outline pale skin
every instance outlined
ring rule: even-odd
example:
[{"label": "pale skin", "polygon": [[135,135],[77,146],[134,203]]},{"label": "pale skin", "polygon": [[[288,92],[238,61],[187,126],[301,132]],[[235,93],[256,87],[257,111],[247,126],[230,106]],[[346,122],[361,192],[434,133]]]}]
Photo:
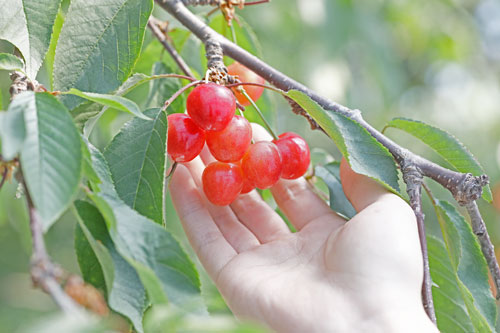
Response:
[{"label": "pale skin", "polygon": [[[217,207],[207,201],[201,188],[201,176],[205,164],[213,159],[205,149],[199,158],[177,167],[170,184],[171,196],[188,238],[202,264],[218,288],[232,311],[238,318],[257,321],[278,332],[434,332],[438,331],[425,314],[421,300],[423,268],[417,229],[414,214],[405,201],[390,193],[373,180],[353,172],[344,160],[341,165],[341,178],[345,194],[358,213],[348,222],[331,210],[327,204],[315,194],[304,179],[280,180],[271,190],[277,205],[299,232],[292,233],[278,214],[264,202],[256,191],[238,197],[230,206]],[[254,140],[270,140],[269,134],[259,126],[253,126]]]}]

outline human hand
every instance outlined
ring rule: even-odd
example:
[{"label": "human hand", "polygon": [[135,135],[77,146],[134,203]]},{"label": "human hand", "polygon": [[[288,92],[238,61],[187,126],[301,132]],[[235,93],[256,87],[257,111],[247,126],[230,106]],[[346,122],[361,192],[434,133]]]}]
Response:
[{"label": "human hand", "polygon": [[[438,332],[426,315],[421,302],[422,261],[415,218],[411,208],[401,199],[367,177],[354,173],[343,160],[341,164],[341,179],[346,196],[359,213],[347,222],[330,209],[328,205],[314,193],[303,178],[295,180],[280,180],[271,190],[279,207],[299,232],[292,233],[279,215],[264,202],[255,190],[238,197],[230,206],[220,207],[210,204],[205,197],[201,185],[201,176],[205,164],[213,159],[205,148],[200,157],[177,168],[170,185],[172,199],[189,240],[200,260],[220,291],[230,308],[237,317],[259,321],[278,331],[291,332]],[[255,140],[270,140],[269,135],[260,126],[253,126]]]}]

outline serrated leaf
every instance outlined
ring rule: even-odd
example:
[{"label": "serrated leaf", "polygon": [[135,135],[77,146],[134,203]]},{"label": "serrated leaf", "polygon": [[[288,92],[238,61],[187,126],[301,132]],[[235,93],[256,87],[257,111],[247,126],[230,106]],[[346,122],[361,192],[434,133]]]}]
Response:
[{"label": "serrated leaf", "polygon": [[304,93],[296,90],[291,90],[283,94],[299,104],[326,132],[346,159],[355,173],[362,174],[374,179],[395,193],[399,193],[398,172],[395,162],[389,151],[374,138],[370,134],[367,130],[351,119],[332,111],[325,110]]},{"label": "serrated leaf", "polygon": [[428,236],[427,240],[431,278],[434,285],[432,291],[438,328],[442,332],[465,333],[474,332],[474,328],[470,319],[461,293],[456,282],[456,275],[453,269],[444,243],[440,240],[432,236]]},{"label": "serrated leaf", "polygon": [[35,108],[35,101],[30,94],[20,94],[10,104],[7,112],[0,112],[0,137],[2,144],[2,158],[5,160],[11,160],[20,152],[26,136],[26,132],[24,118],[24,110],[27,108]]},{"label": "serrated leaf", "polygon": [[24,63],[19,58],[12,54],[4,53],[0,53],[0,70],[5,70],[9,71],[16,70],[21,70],[21,72],[24,68]]},{"label": "serrated leaf", "polygon": [[455,208],[454,206],[445,201],[438,200],[435,204],[436,213],[441,227],[449,258],[456,277],[456,282],[459,289],[475,330],[479,332],[494,332],[497,318],[496,305],[489,286],[487,263],[481,251],[480,246],[470,226]]},{"label": "serrated leaf", "polygon": [[121,96],[114,95],[85,92],[80,91],[72,87],[68,92],[62,94],[68,94],[75,95],[96,103],[117,109],[118,110],[128,112],[138,117],[143,119],[150,120],[150,118],[144,115],[140,110],[137,104],[131,100],[128,99]]},{"label": "serrated leaf", "polygon": [[[153,107],[162,107],[167,99],[171,97],[175,92],[179,90],[182,86],[178,79],[170,78],[165,79],[160,79],[151,81],[150,84],[149,94],[146,105],[150,108]],[[177,112],[184,112],[185,106],[185,94],[182,94],[169,106],[168,111]],[[151,75],[154,77],[154,75],[169,73],[174,73],[173,69],[161,62],[154,63]]]},{"label": "serrated leaf", "polygon": [[26,131],[26,137],[20,155],[20,159],[24,178],[34,204],[43,223],[45,232],[52,224],[68,207],[76,193],[81,176],[81,148],[80,137],[69,113],[65,106],[49,93],[40,93],[26,92],[21,96],[16,97],[16,99],[22,97],[25,106],[23,111]]},{"label": "serrated leaf", "polygon": [[[134,66],[142,46],[146,24],[152,9],[152,0],[116,0],[103,2],[99,0],[72,0],[57,45],[54,63],[54,86],[57,90],[66,91],[73,87],[83,91],[99,93],[107,93],[118,88],[122,82],[126,80]],[[81,100],[72,96],[65,96],[64,101],[69,108],[75,107]]]},{"label": "serrated leaf", "polygon": [[95,206],[87,202],[81,201],[76,201],[75,206],[78,218],[78,226],[76,230],[75,245],[78,261],[84,279],[98,287],[105,287],[109,306],[115,311],[130,319],[135,328],[139,332],[143,332],[142,319],[144,312],[148,305],[146,292],[135,270],[117,251],[108,233],[104,219]]},{"label": "serrated leaf", "polygon": [[158,223],[163,224],[163,192],[165,172],[166,139],[167,123],[166,113],[158,108],[145,111],[145,115],[150,116],[153,120],[148,122],[141,119],[133,119],[125,124],[106,149],[104,155],[109,166],[116,190],[120,198],[128,205],[143,215]]},{"label": "serrated leaf", "polygon": [[356,212],[352,205],[346,197],[344,193],[340,179],[340,162],[333,162],[325,165],[324,166],[318,165],[315,168],[315,175],[323,180],[327,186],[329,190],[330,207],[335,211],[347,217],[348,218],[352,218],[356,213]]},{"label": "serrated leaf", "polygon": [[109,170],[104,157],[96,148],[89,146],[94,169],[100,178],[102,183],[91,187],[99,193],[89,193],[89,197],[93,200],[106,221],[109,233],[118,252],[136,269],[152,303],[164,303],[168,300],[173,303],[195,312],[207,313],[200,297],[200,284],[197,272],[192,262],[169,232],[156,223],[133,210],[120,199],[113,186]]},{"label": "serrated leaf", "polygon": [[58,11],[61,0],[0,0],[0,39],[5,39],[17,47],[23,55],[26,65],[26,72],[29,77],[34,79],[42,63],[49,46],[54,22]]},{"label": "serrated leaf", "polygon": [[[465,173],[471,173],[476,176],[484,174],[484,170],[472,154],[457,138],[445,131],[419,121],[403,118],[395,118],[386,126],[396,128],[404,131],[416,137],[427,145],[442,157],[457,171]],[[489,202],[492,203],[492,194],[489,185],[483,188],[482,198]]]}]

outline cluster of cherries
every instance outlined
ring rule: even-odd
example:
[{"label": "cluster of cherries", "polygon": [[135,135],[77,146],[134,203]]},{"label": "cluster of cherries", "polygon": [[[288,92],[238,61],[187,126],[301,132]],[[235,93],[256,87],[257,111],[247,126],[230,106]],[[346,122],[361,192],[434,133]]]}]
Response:
[{"label": "cluster of cherries", "polygon": [[189,162],[199,155],[204,146],[205,142],[216,161],[207,165],[202,175],[203,190],[207,198],[211,203],[221,206],[227,205],[234,201],[238,195],[250,192],[253,188],[266,189],[274,185],[280,178],[289,179],[297,179],[306,172],[310,162],[310,154],[308,146],[304,139],[294,133],[289,132],[281,134],[278,139],[271,142],[267,141],[252,142],[252,129],[250,124],[243,116],[235,115],[236,103],[236,98],[232,91],[224,86],[213,83],[206,83],[198,86],[191,91],[186,102],[187,114],[176,113],[168,116],[168,135],[167,152],[175,162]]}]

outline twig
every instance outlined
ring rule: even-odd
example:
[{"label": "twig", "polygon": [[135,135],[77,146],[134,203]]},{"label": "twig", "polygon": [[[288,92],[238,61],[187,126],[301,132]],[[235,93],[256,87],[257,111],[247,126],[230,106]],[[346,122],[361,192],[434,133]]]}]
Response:
[{"label": "twig", "polygon": [[494,247],[491,241],[487,232],[486,226],[479,211],[476,201],[474,201],[465,205],[466,208],[471,219],[472,228],[474,233],[477,237],[481,246],[481,248],[486,260],[494,282],[496,289],[496,298],[500,300],[500,270],[495,254]]},{"label": "twig", "polygon": [[421,193],[423,178],[418,169],[415,166],[409,165],[402,169],[405,182],[407,186],[407,190],[410,200],[410,204],[416,216],[419,238],[422,252],[424,273],[423,277],[422,294],[422,299],[425,311],[434,324],[437,323],[436,318],[432,295],[432,281],[430,273],[430,268],[428,254],[425,226],[424,222],[425,218],[422,208],[422,193]]},{"label": "twig", "polygon": [[148,26],[154,35],[164,47],[179,67],[185,75],[189,76],[189,77],[193,78],[195,77],[189,67],[184,60],[178,53],[174,47],[168,42],[163,31],[159,27],[160,21],[154,17],[150,17],[148,21]]},{"label": "twig", "polygon": [[46,250],[45,243],[43,237],[43,231],[41,222],[23,178],[21,169],[20,171],[22,182],[24,187],[28,206],[33,246],[33,252],[31,260],[31,277],[34,285],[39,287],[50,295],[56,303],[64,312],[74,314],[81,314],[81,308],[62,290],[59,280],[62,278],[63,272],[61,268],[52,262]]}]

